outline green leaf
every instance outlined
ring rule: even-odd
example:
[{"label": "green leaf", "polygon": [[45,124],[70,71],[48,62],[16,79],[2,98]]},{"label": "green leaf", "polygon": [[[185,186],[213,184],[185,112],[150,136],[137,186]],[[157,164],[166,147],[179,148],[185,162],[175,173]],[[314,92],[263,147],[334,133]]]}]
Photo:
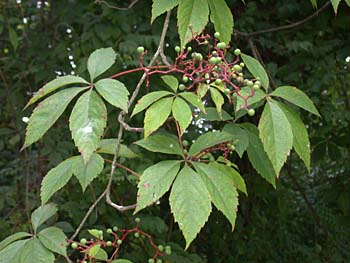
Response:
[{"label": "green leaf", "polygon": [[233,143],[236,149],[236,151],[241,158],[244,152],[247,148],[249,144],[249,138],[246,131],[237,125],[233,124],[228,124],[224,126],[223,131],[224,132],[231,134]]},{"label": "green leaf", "polygon": [[116,107],[121,109],[126,112],[128,111],[127,106],[128,102],[128,98],[129,92],[123,83],[119,81],[112,79],[101,79],[95,83],[96,90],[99,92],[102,97],[112,105]]},{"label": "green leaf", "polygon": [[103,234],[101,237],[100,233],[101,233],[100,231],[102,230],[94,229],[89,229],[88,231],[90,235],[94,236],[95,238],[103,240],[101,239],[103,239]]},{"label": "green leaf", "polygon": [[[15,241],[28,237],[32,236],[31,234],[24,232],[18,232],[9,236],[2,241],[0,243],[0,251],[2,250],[9,245]],[[0,262],[2,262],[1,259]]]},{"label": "green leaf", "polygon": [[82,190],[85,191],[86,188],[92,181],[95,178],[102,172],[104,165],[104,159],[99,155],[95,153],[94,153],[86,164],[83,159],[84,158],[79,157],[75,164],[74,169],[74,174],[77,178],[82,186]]},{"label": "green leaf", "polygon": [[192,145],[189,151],[189,156],[193,156],[199,153],[203,150],[224,142],[232,141],[232,135],[228,133],[224,132],[217,131],[215,132],[208,132],[204,134],[197,138],[197,139]]},{"label": "green leaf", "polygon": [[338,7],[341,0],[330,0],[334,10],[335,14],[337,14]]},{"label": "green leaf", "polygon": [[231,36],[233,32],[234,23],[232,14],[230,9],[225,1],[226,0],[208,0],[208,2],[210,10],[210,19],[211,21],[214,25],[216,32],[220,32],[220,36],[219,39],[227,44],[230,43],[231,37]]},{"label": "green leaf", "polygon": [[82,92],[86,88],[71,88],[60,91],[49,97],[43,101],[34,109],[33,113],[30,117],[26,132],[25,142],[23,148],[25,148],[37,141],[47,132],[62,114],[68,105],[71,101],[78,93]]},{"label": "green leaf", "polygon": [[34,96],[33,96],[25,107],[26,108],[40,99],[50,93],[60,88],[61,87],[72,84],[89,84],[87,81],[80,77],[70,75],[66,76],[59,77],[49,82],[36,92]]},{"label": "green leaf", "polygon": [[206,110],[201,99],[199,98],[198,97],[198,96],[191,92],[183,92],[178,94],[186,100],[191,104],[197,108],[198,108],[204,113],[206,113]]},{"label": "green leaf", "polygon": [[259,133],[262,142],[264,146],[265,151],[269,157],[276,173],[278,175],[283,165],[286,161],[291,149],[293,145],[293,135],[291,126],[287,118],[282,110],[276,102],[272,100],[268,100],[268,103],[266,104],[258,125]]},{"label": "green leaf", "polygon": [[174,154],[182,156],[182,151],[180,147],[179,142],[177,137],[171,134],[167,133],[158,133],[150,136],[146,139],[143,139],[135,142],[135,144],[153,152],[159,152],[169,154]]},{"label": "green leaf", "polygon": [[100,248],[95,256],[96,259],[101,260],[107,261],[108,259],[108,255],[106,251],[104,249]]},{"label": "green leaf", "polygon": [[206,110],[207,113],[205,114],[201,112],[199,112],[198,117],[203,119],[206,121],[224,121],[233,120],[233,118],[230,114],[223,110],[221,112],[221,117],[218,113],[215,107],[207,107]]},{"label": "green leaf", "polygon": [[173,98],[164,98],[156,102],[148,108],[145,114],[144,123],[144,135],[145,139],[152,133],[155,131],[164,124],[164,123],[168,118],[171,112],[173,102]]},{"label": "green leaf", "polygon": [[241,57],[246,66],[253,76],[257,78],[258,77],[259,77],[262,85],[265,89],[267,91],[269,87],[269,79],[267,74],[265,70],[258,60],[250,56],[245,54],[241,54]]},{"label": "green leaf", "polygon": [[313,103],[305,93],[295,87],[287,86],[281,86],[272,92],[270,95],[282,98],[297,106],[306,110],[318,116],[320,116],[319,112],[318,111]]},{"label": "green leaf", "polygon": [[112,261],[112,263],[132,263],[134,262],[124,259],[119,259]]},{"label": "green leaf", "polygon": [[110,47],[108,48],[104,48],[98,49],[91,53],[88,59],[87,66],[90,76],[92,82],[96,77],[97,77],[109,69],[114,63],[116,58],[116,54],[114,50]]},{"label": "green leaf", "polygon": [[3,263],[20,263],[19,260],[19,256],[23,248],[30,240],[31,239],[27,239],[23,240],[17,241],[7,246],[2,250],[0,252],[0,262]]},{"label": "green leaf", "polygon": [[256,126],[252,124],[246,123],[241,125],[247,132],[249,139],[249,144],[247,150],[248,157],[252,165],[257,172],[273,186],[276,188],[276,174],[274,170],[271,162],[265,151],[262,143],[259,137],[259,132]]},{"label": "green leaf", "polygon": [[311,153],[310,148],[310,143],[308,135],[308,133],[304,124],[299,116],[296,112],[286,105],[282,103],[278,102],[277,103],[284,113],[288,120],[291,126],[293,135],[293,146],[295,150],[299,156],[303,161],[305,163],[306,167],[310,173],[310,157]]},{"label": "green leaf", "polygon": [[55,259],[54,254],[44,247],[42,243],[36,238],[29,240],[23,247],[21,251],[19,256],[20,260],[16,263],[54,263]]},{"label": "green leaf", "polygon": [[186,241],[186,249],[187,249],[207,220],[211,211],[211,202],[210,195],[205,184],[200,175],[186,165],[185,165],[176,178],[171,191],[170,198],[169,196],[171,210],[174,216],[175,221],[177,221]]},{"label": "green leaf", "polygon": [[161,78],[165,83],[168,87],[169,87],[175,92],[177,91],[179,83],[178,82],[177,78],[173,77],[175,76],[168,75],[164,75],[166,76],[162,76]]},{"label": "green leaf", "polygon": [[[118,140],[116,139],[104,139],[100,141],[100,144],[97,150],[98,153],[102,153],[114,155],[115,153],[115,148]],[[131,158],[129,159],[135,158],[139,158],[140,156],[125,145],[124,144],[120,144],[119,147],[119,152],[118,156],[126,158]]]},{"label": "green leaf", "polygon": [[178,5],[179,1],[180,0],[153,0],[152,10],[152,14],[151,23],[159,16],[164,13],[172,9]]},{"label": "green leaf", "polygon": [[317,8],[317,0],[310,0],[311,3],[314,8]]},{"label": "green leaf", "polygon": [[35,210],[34,211],[31,215],[31,220],[34,231],[34,233],[36,233],[38,228],[39,227],[50,218],[57,213],[57,208],[55,204],[51,203],[49,203],[41,206]]},{"label": "green leaf", "polygon": [[91,156],[98,147],[107,121],[107,111],[104,103],[98,94],[94,91],[90,90],[82,95],[78,100],[75,105],[73,109],[69,120],[70,128],[75,144],[78,148],[83,157],[85,162],[87,162]]},{"label": "green leaf", "polygon": [[73,174],[73,168],[77,160],[77,157],[73,157],[68,159],[67,159],[62,162],[54,168],[51,169],[44,178],[41,184],[41,194],[40,192],[42,204],[45,204],[51,197],[51,196],[67,184]]},{"label": "green leaf", "polygon": [[179,124],[180,128],[180,132],[182,136],[183,133],[188,127],[191,123],[192,119],[192,112],[190,108],[186,102],[182,99],[180,97],[176,97],[174,101],[172,107],[172,114],[175,119]]},{"label": "green leaf", "polygon": [[350,0],[345,0],[345,1],[350,8]]},{"label": "green leaf", "polygon": [[67,238],[63,231],[60,229],[56,227],[49,227],[39,232],[38,237],[41,242],[45,247],[51,251],[64,256],[67,256],[67,246],[68,244],[66,240]]},{"label": "green leaf", "polygon": [[248,195],[245,182],[241,175],[234,169],[233,168],[228,166],[225,164],[213,163],[215,167],[221,171],[221,172],[226,174],[227,175],[231,176],[233,181],[236,188],[247,195]]},{"label": "green leaf", "polygon": [[98,254],[100,249],[101,249],[101,244],[96,244],[98,245],[95,245],[89,249],[88,254],[90,257],[94,257]]},{"label": "green leaf", "polygon": [[11,43],[11,44],[13,47],[13,48],[15,52],[18,46],[18,36],[15,30],[11,27],[8,28],[9,34],[9,39]]},{"label": "green leaf", "polygon": [[135,213],[152,204],[158,200],[168,191],[176,176],[180,168],[180,161],[169,160],[160,162],[146,169],[142,174],[141,179],[138,185],[137,204],[135,211]]},{"label": "green leaf", "polygon": [[157,91],[148,94],[144,96],[139,100],[135,106],[135,107],[131,116],[132,117],[138,113],[142,111],[148,107],[153,103],[164,97],[168,95],[174,95],[174,94],[167,91]]},{"label": "green leaf", "polygon": [[178,30],[180,37],[181,43],[182,48],[196,35],[202,32],[208,21],[209,9],[207,0],[180,0],[179,3],[177,16],[178,22]]},{"label": "green leaf", "polygon": [[193,165],[198,173],[202,176],[202,179],[210,193],[211,199],[216,208],[224,214],[231,224],[233,230],[235,225],[237,209],[238,205],[238,195],[233,179],[231,175],[226,173],[222,173],[215,164],[206,164],[193,162]]},{"label": "green leaf", "polygon": [[222,106],[224,103],[224,98],[219,91],[215,88],[211,87],[210,89],[211,97],[213,101],[216,106],[216,109],[219,115],[221,115]]}]

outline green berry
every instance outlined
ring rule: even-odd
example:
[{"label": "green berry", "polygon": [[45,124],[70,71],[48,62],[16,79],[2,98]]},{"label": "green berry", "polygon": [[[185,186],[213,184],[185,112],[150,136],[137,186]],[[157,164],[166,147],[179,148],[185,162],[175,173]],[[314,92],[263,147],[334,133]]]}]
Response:
[{"label": "green berry", "polygon": [[162,263],[163,261],[161,259],[157,259],[156,263]]},{"label": "green berry", "polygon": [[214,35],[215,38],[219,38],[220,37],[220,33],[219,32],[215,32]]},{"label": "green berry", "polygon": [[212,57],[209,59],[209,63],[212,64],[216,64],[216,57]]},{"label": "green berry", "polygon": [[260,88],[258,85],[254,84],[253,87],[254,90],[259,90]]},{"label": "green berry", "polygon": [[186,140],[183,140],[182,143],[184,147],[187,147],[189,144],[190,143]]},{"label": "green berry", "polygon": [[120,245],[124,242],[120,239],[117,240],[117,245]]},{"label": "green berry", "polygon": [[185,89],[185,85],[184,84],[180,84],[179,87],[178,87],[180,91],[183,91]]},{"label": "green berry", "polygon": [[105,231],[109,234],[111,234],[113,232],[112,229],[109,228]]},{"label": "green berry", "polygon": [[118,231],[118,227],[116,226],[114,226],[113,229],[114,232],[117,232]]},{"label": "green berry", "polygon": [[255,84],[251,81],[247,81],[247,86],[249,87],[251,87]]},{"label": "green berry", "polygon": [[237,81],[241,83],[242,82],[245,80],[241,77],[239,77],[238,76]]},{"label": "green berry", "polygon": [[80,241],[81,244],[85,245],[87,242],[88,241],[84,238],[83,237]]},{"label": "green berry", "polygon": [[220,62],[222,61],[221,57],[216,57],[216,64],[222,63]]},{"label": "green berry", "polygon": [[234,52],[235,55],[238,56],[242,53],[241,52],[240,49],[235,49]]},{"label": "green berry", "polygon": [[216,85],[221,85],[222,84],[222,80],[220,79],[216,79],[215,82]]},{"label": "green berry", "polygon": [[178,54],[181,50],[182,49],[178,46],[177,47],[176,45],[175,50]]},{"label": "green berry", "polygon": [[255,110],[253,109],[249,109],[248,112],[249,117],[250,116],[254,116],[255,114]]},{"label": "green berry", "polygon": [[226,43],[224,42],[220,42],[217,44],[217,48],[220,49],[225,49],[226,47]]},{"label": "green berry", "polygon": [[232,166],[232,162],[230,160],[226,160],[226,164],[229,168],[230,167]]},{"label": "green berry", "polygon": [[261,77],[256,77],[256,81],[257,79],[259,82],[260,78]]},{"label": "green berry", "polygon": [[165,251],[164,250],[164,246],[160,245],[158,245],[158,250],[161,252]]},{"label": "green berry", "polygon": [[205,45],[208,45],[209,43],[206,39],[204,42]]},{"label": "green berry", "polygon": [[242,68],[246,66],[245,65],[242,61],[242,63],[240,63],[240,65]]},{"label": "green berry", "polygon": [[168,255],[172,254],[171,253],[171,247],[170,246],[166,246],[165,249],[165,253]]},{"label": "green berry", "polygon": [[261,82],[259,81],[255,81],[255,83],[254,84],[259,86],[260,87],[261,86]]},{"label": "green berry", "polygon": [[198,53],[197,54],[196,52],[194,56],[195,60],[199,61],[203,59],[203,58],[202,54]]},{"label": "green berry", "polygon": [[189,79],[187,76],[183,76],[182,81],[185,83],[187,83]]},{"label": "green berry", "polygon": [[140,46],[137,48],[137,52],[140,54],[144,52],[145,50],[143,46]]},{"label": "green berry", "polygon": [[151,257],[148,261],[148,263],[155,263],[155,260],[152,258]]},{"label": "green berry", "polygon": [[3,50],[4,54],[8,54],[9,53],[9,49],[8,48],[4,48]]},{"label": "green berry", "polygon": [[214,56],[218,55],[217,54],[217,51],[214,50],[214,52],[213,50],[211,54]]},{"label": "green berry", "polygon": [[188,152],[185,148],[183,151],[184,154],[187,154]]},{"label": "green berry", "polygon": [[233,69],[238,72],[241,72],[242,71],[242,67],[239,65],[234,65]]},{"label": "green berry", "polygon": [[107,241],[106,244],[106,246],[110,247],[110,245],[111,247],[113,243],[111,241]]},{"label": "green berry", "polygon": [[141,219],[138,217],[136,217],[135,220],[136,223],[140,223]]},{"label": "green berry", "polygon": [[101,230],[100,229],[99,234],[99,235],[102,240],[103,236],[103,231]]},{"label": "green berry", "polygon": [[137,232],[135,232],[134,235],[135,238],[139,238],[140,236],[141,235]]},{"label": "green berry", "polygon": [[224,90],[224,92],[227,96],[228,95],[231,93],[231,90],[227,88]]},{"label": "green berry", "polygon": [[190,47],[187,47],[187,51],[190,52],[192,51],[192,47],[188,46]]},{"label": "green berry", "polygon": [[230,148],[233,152],[236,148],[235,145],[231,145]]},{"label": "green berry", "polygon": [[243,73],[239,73],[239,76],[242,77],[243,77]]},{"label": "green berry", "polygon": [[76,243],[72,243],[71,246],[73,249],[77,249],[78,248],[78,244]]}]

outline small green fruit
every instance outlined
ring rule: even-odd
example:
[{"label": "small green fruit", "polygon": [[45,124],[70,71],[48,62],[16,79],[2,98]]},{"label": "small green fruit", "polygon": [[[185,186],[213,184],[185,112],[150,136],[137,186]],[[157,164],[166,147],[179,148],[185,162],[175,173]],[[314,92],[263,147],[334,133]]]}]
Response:
[{"label": "small green fruit", "polygon": [[185,148],[183,151],[184,154],[188,154],[188,152]]},{"label": "small green fruit", "polygon": [[239,65],[234,65],[234,67],[233,67],[235,71],[240,72],[242,71],[242,67]]},{"label": "small green fruit", "polygon": [[231,93],[231,90],[227,88],[224,90],[224,92],[227,96],[228,95]]},{"label": "small green fruit", "polygon": [[216,64],[216,57],[212,57],[209,59],[209,63],[212,64]]},{"label": "small green fruit", "polygon": [[157,263],[162,263],[163,261],[161,259],[157,259]]},{"label": "small green fruit", "polygon": [[221,57],[216,57],[216,64],[222,63],[220,62],[222,61]]},{"label": "small green fruit", "polygon": [[135,220],[136,223],[140,223],[141,219],[138,217],[136,217]]},{"label": "small green fruit", "polygon": [[184,84],[180,84],[179,86],[179,90],[182,91],[185,89],[185,85]]},{"label": "small green fruit", "polygon": [[80,241],[81,244],[85,245],[87,242],[88,241],[84,238],[83,237]]},{"label": "small green fruit", "polygon": [[105,231],[109,234],[111,234],[113,232],[112,229],[109,228]]},{"label": "small green fruit", "polygon": [[230,148],[233,152],[236,148],[235,145],[231,145]]},{"label": "small green fruit", "polygon": [[168,255],[172,254],[171,253],[171,247],[170,246],[166,246],[165,249],[165,253]]},{"label": "small green fruit", "polygon": [[242,68],[246,66],[245,65],[242,61],[240,64],[240,65]]},{"label": "small green fruit", "polygon": [[260,87],[261,86],[261,82],[259,81],[255,81],[255,83],[254,84],[259,86]]},{"label": "small green fruit", "polygon": [[186,140],[183,140],[182,143],[184,147],[187,147],[189,144],[190,143]]},{"label": "small green fruit", "polygon": [[164,246],[160,245],[158,245],[158,250],[161,252],[165,251],[164,250]]},{"label": "small green fruit", "polygon": [[231,167],[232,166],[232,162],[230,160],[226,160],[226,166]]},{"label": "small green fruit", "polygon": [[78,244],[76,243],[72,243],[71,246],[73,249],[77,249],[78,248]]},{"label": "small green fruit", "polygon": [[261,87],[255,84],[253,86],[254,91],[255,90],[259,90],[260,88]]},{"label": "small green fruit", "polygon": [[204,42],[205,45],[208,45],[209,43],[206,39]]},{"label": "small green fruit", "polygon": [[255,110],[253,109],[249,109],[248,111],[248,115],[252,117],[253,116],[255,115]]},{"label": "small green fruit", "polygon": [[134,235],[135,238],[139,238],[140,236],[141,235],[137,232],[135,232]]},{"label": "small green fruit", "polygon": [[215,82],[216,85],[221,85],[222,84],[222,80],[220,79],[216,79]]},{"label": "small green fruit", "polygon": [[241,54],[241,50],[239,49],[235,49],[234,52],[235,55],[238,56]]},{"label": "small green fruit", "polygon": [[99,234],[99,235],[102,240],[103,236],[103,231],[101,230],[100,229]]},{"label": "small green fruit", "polygon": [[214,37],[218,39],[220,37],[220,33],[219,32],[215,32],[214,35]]},{"label": "small green fruit", "polygon": [[249,87],[251,87],[255,84],[251,81],[247,81],[247,86]]},{"label": "small green fruit", "polygon": [[124,242],[120,239],[117,240],[117,245],[120,245]]},{"label": "small green fruit", "polygon": [[117,232],[119,228],[116,226],[114,226],[113,229],[114,232]]},{"label": "small green fruit", "polygon": [[148,261],[148,263],[155,263],[155,260],[152,258],[151,257]]},{"label": "small green fruit", "polygon": [[183,76],[182,81],[185,83],[187,83],[189,79],[187,76]]},{"label": "small green fruit", "polygon": [[201,61],[203,58],[202,54],[198,53],[195,53],[194,57],[196,59],[194,60]]},{"label": "small green fruit", "polygon": [[140,54],[142,54],[145,50],[143,46],[139,46],[137,49],[137,52]]},{"label": "small green fruit", "polygon": [[225,49],[226,47],[226,43],[224,42],[220,42],[217,44],[217,48],[220,49]]},{"label": "small green fruit", "polygon": [[8,48],[4,48],[3,50],[4,54],[8,54],[9,53],[9,49]]},{"label": "small green fruit", "polygon": [[188,46],[190,47],[187,47],[187,51],[190,52],[192,51],[192,47]]},{"label": "small green fruit", "polygon": [[214,50],[214,52],[213,50],[211,54],[214,56],[218,55],[217,54],[217,51]]},{"label": "small green fruit", "polygon": [[106,246],[110,247],[110,245],[111,247],[113,243],[111,241],[107,241],[106,244]]},{"label": "small green fruit", "polygon": [[178,54],[181,50],[182,49],[178,46],[177,47],[176,45],[175,50]]}]

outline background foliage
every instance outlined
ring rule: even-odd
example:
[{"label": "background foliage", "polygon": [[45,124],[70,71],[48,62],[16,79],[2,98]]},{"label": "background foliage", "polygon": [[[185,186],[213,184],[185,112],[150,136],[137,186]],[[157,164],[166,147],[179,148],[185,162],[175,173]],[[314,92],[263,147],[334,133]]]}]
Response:
[{"label": "background foliage", "polygon": [[[183,252],[184,240],[169,211],[168,202],[161,200],[159,205],[143,211],[141,215],[143,229],[150,232],[161,243],[173,244],[172,262],[349,262],[350,225],[349,160],[350,138],[348,134],[350,118],[349,103],[349,93],[350,63],[345,60],[350,54],[349,10],[345,2],[341,2],[336,16],[330,4],[316,17],[297,27],[281,31],[252,34],[247,34],[301,20],[315,12],[314,7],[307,1],[267,0],[241,2],[229,0],[228,4],[232,11],[235,23],[235,30],[231,40],[231,46],[238,47],[246,54],[258,52],[268,71],[274,88],[288,83],[301,89],[310,96],[320,112],[322,119],[301,111],[302,120],[308,124],[312,150],[311,169],[309,174],[298,158],[292,154],[277,183],[276,190],[258,176],[244,158],[238,162],[247,184],[248,196],[240,195],[240,202],[235,231],[231,232],[229,223],[218,211],[214,211],[206,225],[187,252]],[[2,1],[0,20],[0,102],[0,155],[0,215],[1,239],[16,231],[26,231],[30,229],[30,212],[40,205],[39,191],[42,179],[49,169],[76,153],[67,125],[69,114],[62,116],[51,131],[35,145],[20,152],[23,143],[26,125],[21,119],[30,115],[31,109],[21,111],[33,93],[46,82],[58,75],[75,73],[88,79],[86,64],[89,53],[98,48],[112,46],[117,52],[117,62],[110,74],[137,66],[138,61],[137,46],[142,45],[148,50],[155,50],[158,43],[163,20],[159,17],[150,25],[151,1],[140,1],[128,10],[116,10],[102,3],[63,0],[57,1]],[[69,185],[55,195],[53,200],[60,207],[58,215],[49,223],[63,228],[67,235],[71,235],[90,205],[103,190],[108,178],[106,169],[83,194],[77,180],[70,180]],[[102,202],[88,220],[87,228],[105,228],[115,225],[129,227],[132,223],[132,215],[128,213],[120,214]],[[121,203],[131,204],[135,201],[137,180],[132,176],[118,169],[112,196]],[[140,158],[124,160],[127,165],[140,173],[160,158],[167,158],[134,147]],[[171,18],[165,53],[174,56],[174,46],[180,44],[174,11]],[[147,256],[148,251],[135,241],[123,251],[125,257],[141,263]],[[106,136],[115,137],[115,131],[118,127],[116,110],[109,107],[111,117],[105,132]],[[128,87],[134,87],[139,77],[137,72],[134,77],[120,78]],[[140,139],[139,134],[128,133],[124,139],[127,144]],[[136,115],[131,123],[138,127],[143,117]],[[188,140],[198,136],[193,132],[186,135]],[[116,1],[117,6],[127,6],[125,1]],[[318,8],[322,7],[326,1],[318,1]],[[153,79],[155,84],[163,85],[159,79]],[[251,48],[252,40],[255,48]],[[83,231],[82,236],[88,235]]]}]

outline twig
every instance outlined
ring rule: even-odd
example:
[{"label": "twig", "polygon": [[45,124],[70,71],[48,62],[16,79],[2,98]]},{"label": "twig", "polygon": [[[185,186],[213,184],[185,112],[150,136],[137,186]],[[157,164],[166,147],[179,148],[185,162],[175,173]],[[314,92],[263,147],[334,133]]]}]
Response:
[{"label": "twig", "polygon": [[[123,169],[128,172],[134,175],[139,178],[142,176],[129,168],[119,163],[117,163],[116,166]],[[112,161],[107,159],[103,159],[107,162],[112,163]]]},{"label": "twig", "polygon": [[[118,133],[117,141],[115,149],[115,154],[112,163],[110,175],[108,183],[106,189],[106,203],[121,212],[133,209],[136,207],[136,204],[127,206],[119,205],[112,201],[110,195],[113,175],[117,166],[117,162],[119,153],[120,145],[124,130],[124,126],[120,125]],[[159,44],[157,50],[151,60],[148,66],[152,66],[152,65],[156,60],[163,50],[165,37],[168,29],[171,12],[172,11],[168,11],[164,22],[163,29],[161,35]],[[145,72],[140,79],[128,103],[127,110],[129,109],[131,105],[135,100],[141,88],[141,87],[145,80],[147,75]],[[125,120],[125,116],[126,112],[122,111],[119,115],[118,120],[120,119],[123,123]]]},{"label": "twig", "polygon": [[144,130],[144,128],[141,128],[131,127],[123,120],[125,119],[124,116],[126,115],[122,114],[119,114],[118,116],[118,120],[121,125],[122,125],[125,130],[133,132],[143,132]]},{"label": "twig", "polygon": [[139,0],[135,0],[130,3],[128,7],[124,8],[122,7],[118,7],[110,4],[106,1],[100,0],[95,0],[95,3],[98,4],[104,4],[108,7],[112,9],[121,10],[125,10],[123,11],[131,9],[138,1]]}]

